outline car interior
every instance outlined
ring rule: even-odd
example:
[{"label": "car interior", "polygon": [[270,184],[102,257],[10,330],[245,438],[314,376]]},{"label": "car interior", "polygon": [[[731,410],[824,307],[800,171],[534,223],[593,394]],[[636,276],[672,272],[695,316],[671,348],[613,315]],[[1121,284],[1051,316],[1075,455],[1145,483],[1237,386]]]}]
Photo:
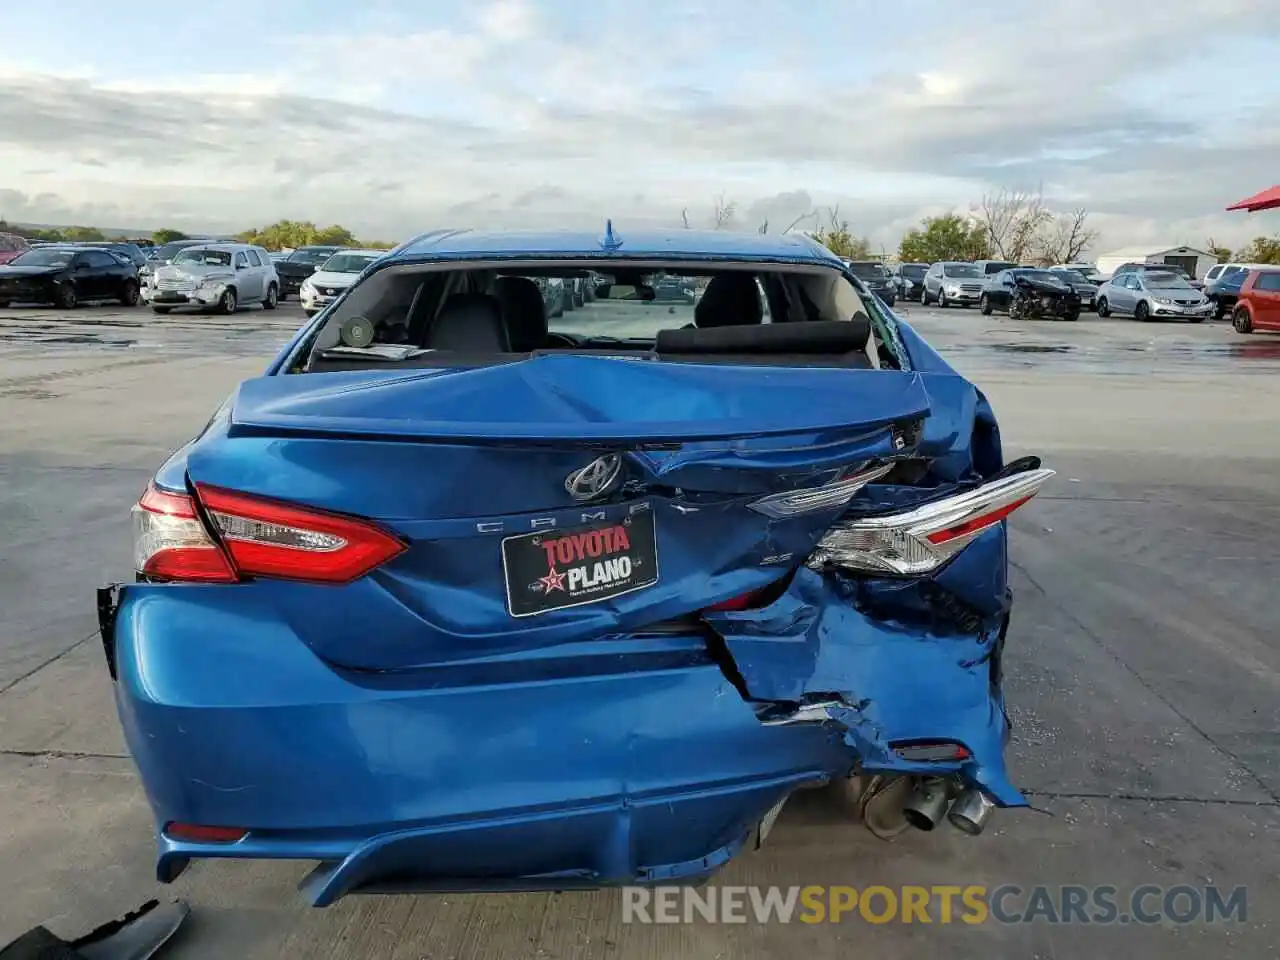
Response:
[{"label": "car interior", "polygon": [[[727,268],[689,270],[612,266],[608,273],[579,267],[502,269],[389,269],[366,278],[332,309],[294,372],[324,372],[365,368],[392,363],[399,367],[459,367],[511,362],[547,353],[625,355],[662,361],[900,368],[904,363],[885,332],[893,321],[862,295],[841,273],[829,269]],[[548,304],[548,279],[585,279],[595,293],[589,308],[553,313]],[[696,290],[693,302],[659,297],[659,289]]]}]

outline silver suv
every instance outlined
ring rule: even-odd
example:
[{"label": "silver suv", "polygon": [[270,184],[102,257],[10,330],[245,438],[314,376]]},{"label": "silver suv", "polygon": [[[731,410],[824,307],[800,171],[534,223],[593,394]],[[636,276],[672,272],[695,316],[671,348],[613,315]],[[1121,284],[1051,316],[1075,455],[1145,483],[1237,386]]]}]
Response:
[{"label": "silver suv", "polygon": [[156,268],[154,282],[146,294],[156,314],[166,314],[176,307],[188,306],[232,314],[242,305],[259,303],[267,310],[274,310],[279,302],[280,281],[269,253],[261,247],[233,242],[209,242],[185,247],[177,253],[169,264]]},{"label": "silver suv", "polygon": [[924,277],[921,303],[925,305],[935,302],[943,308],[956,304],[967,306],[978,302],[982,293],[985,277],[974,263],[945,261],[932,264]]}]

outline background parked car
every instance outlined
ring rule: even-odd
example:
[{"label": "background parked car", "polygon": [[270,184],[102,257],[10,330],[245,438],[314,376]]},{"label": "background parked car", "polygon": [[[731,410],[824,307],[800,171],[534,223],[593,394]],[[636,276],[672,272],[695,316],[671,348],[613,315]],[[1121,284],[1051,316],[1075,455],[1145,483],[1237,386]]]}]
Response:
[{"label": "background parked car", "polygon": [[1006,270],[1018,267],[1023,265],[1014,262],[1002,260],[977,260],[973,264],[980,274],[984,276],[992,276]]},{"label": "background parked car", "polygon": [[984,277],[974,263],[951,261],[934,263],[925,274],[921,303],[926,305],[935,301],[943,308],[956,304],[967,306],[978,302],[983,289]]},{"label": "background parked car", "polygon": [[148,258],[142,249],[132,242],[117,241],[95,242],[85,241],[83,242],[68,243],[67,246],[82,248],[105,249],[123,255],[140,271],[148,264]]},{"label": "background parked car", "polygon": [[1099,284],[1089,279],[1079,272],[1076,268],[1064,266],[1049,267],[1049,272],[1071,286],[1080,297],[1083,309],[1094,310],[1096,306]]},{"label": "background parked car", "polygon": [[172,263],[157,269],[150,301],[155,314],[166,314],[176,307],[189,306],[206,309],[212,308],[223,314],[232,314],[242,305],[260,302],[265,310],[274,310],[279,300],[280,282],[268,253],[263,248],[241,243],[207,243],[182,250],[174,258]]},{"label": "background parked car", "polygon": [[1057,264],[1048,268],[1052,270],[1064,269],[1073,270],[1094,284],[1099,285],[1106,279],[1094,264],[1083,262],[1074,262],[1070,263]]},{"label": "background parked car", "polygon": [[1272,267],[1265,269],[1249,269],[1232,316],[1233,326],[1237,332],[1246,334],[1256,331],[1280,332],[1280,269]]},{"label": "background parked car", "polygon": [[347,289],[368,266],[384,255],[385,251],[352,249],[337,252],[324,261],[316,271],[302,283],[299,292],[304,312],[311,316],[330,304]]},{"label": "background parked car", "polygon": [[1170,274],[1181,277],[1189,286],[1200,291],[1204,288],[1204,283],[1194,278],[1181,266],[1174,264],[1157,264],[1131,262],[1120,265],[1110,277],[1111,282],[1122,275],[1131,273],[1142,275],[1154,273],[1163,275]]},{"label": "background parked car", "polygon": [[846,259],[845,261],[853,275],[863,282],[869,289],[888,305],[892,307],[895,303],[897,295],[897,288],[885,266],[879,261],[855,261]]},{"label": "background parked car", "polygon": [[996,310],[1007,311],[1013,319],[1061,319],[1073,321],[1079,318],[1081,310],[1081,298],[1072,285],[1061,273],[1038,268],[1020,267],[1000,272],[986,279],[980,301],[981,312],[988,316]]},{"label": "background parked car", "polygon": [[51,304],[68,310],[88,301],[116,300],[128,306],[136,305],[139,297],[139,285],[136,268],[122,257],[105,250],[55,246],[27,250],[0,268],[0,307],[14,302]]},{"label": "background parked car", "polygon": [[1214,279],[1206,283],[1205,294],[1215,306],[1214,315],[1216,319],[1221,319],[1233,313],[1240,292],[1250,272],[1250,266],[1233,265],[1218,273]]},{"label": "background parked car", "polygon": [[26,239],[18,235],[6,232],[0,234],[0,265],[6,264],[31,247]]},{"label": "background parked car", "polygon": [[1201,322],[1214,311],[1214,305],[1202,292],[1192,287],[1181,271],[1145,270],[1122,272],[1099,288],[1097,311],[1102,318],[1114,314],[1129,315],[1142,322],[1154,318],[1182,318],[1194,323]]},{"label": "background parked car", "polygon": [[337,245],[300,246],[282,260],[274,261],[280,284],[280,299],[285,300],[289,295],[298,295],[303,282],[315,273],[318,267],[326,261],[334,254],[347,248]]},{"label": "background parked car", "polygon": [[923,279],[929,268],[929,264],[923,263],[899,263],[890,269],[890,274],[896,286],[898,298],[909,301],[918,301],[922,299],[924,286]]}]

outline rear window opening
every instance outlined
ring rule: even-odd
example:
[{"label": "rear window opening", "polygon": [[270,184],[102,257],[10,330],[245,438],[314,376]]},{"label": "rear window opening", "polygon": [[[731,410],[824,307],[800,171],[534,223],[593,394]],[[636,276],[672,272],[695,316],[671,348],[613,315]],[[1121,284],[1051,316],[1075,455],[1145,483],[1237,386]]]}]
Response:
[{"label": "rear window opening", "polygon": [[327,372],[378,367],[472,367],[515,362],[537,355],[584,353],[671,362],[902,368],[905,364],[892,329],[895,320],[836,269],[809,265],[708,263],[686,264],[626,263],[615,259],[602,263],[540,261],[489,265],[393,264],[366,277],[329,311],[326,321],[291,368],[295,372]]}]

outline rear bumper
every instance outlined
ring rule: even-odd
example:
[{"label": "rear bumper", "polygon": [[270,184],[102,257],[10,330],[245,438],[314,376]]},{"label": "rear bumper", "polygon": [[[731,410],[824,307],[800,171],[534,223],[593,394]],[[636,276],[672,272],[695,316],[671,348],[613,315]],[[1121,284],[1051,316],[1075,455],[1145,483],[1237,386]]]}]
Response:
[{"label": "rear bumper", "polygon": [[[967,647],[941,654],[930,634],[905,638],[900,625],[875,631],[887,643],[910,648],[902,666],[919,678],[923,655],[966,668],[945,692],[919,691],[944,707],[928,717],[905,702],[879,716],[908,737],[951,734],[972,747],[975,759],[965,766],[901,762],[883,743],[895,733],[851,716],[790,724],[765,724],[710,657],[701,636],[651,636],[604,640],[491,661],[394,674],[354,674],[322,662],[286,623],[235,599],[236,588],[131,584],[102,606],[103,634],[121,721],[159,827],[157,877],[168,883],[194,858],[320,860],[302,887],[313,905],[325,906],[348,893],[384,890],[531,890],[700,881],[743,849],[762,820],[794,790],[864,769],[956,773],[983,787],[1002,806],[1025,802],[1004,780],[1003,749],[1009,731],[998,692],[987,686],[988,664],[969,665]],[[244,828],[248,833],[235,844],[196,843],[167,836],[163,827],[170,822]],[[871,633],[856,639],[874,662],[885,658],[866,644]],[[900,671],[891,667],[883,681],[901,687]]]}]

